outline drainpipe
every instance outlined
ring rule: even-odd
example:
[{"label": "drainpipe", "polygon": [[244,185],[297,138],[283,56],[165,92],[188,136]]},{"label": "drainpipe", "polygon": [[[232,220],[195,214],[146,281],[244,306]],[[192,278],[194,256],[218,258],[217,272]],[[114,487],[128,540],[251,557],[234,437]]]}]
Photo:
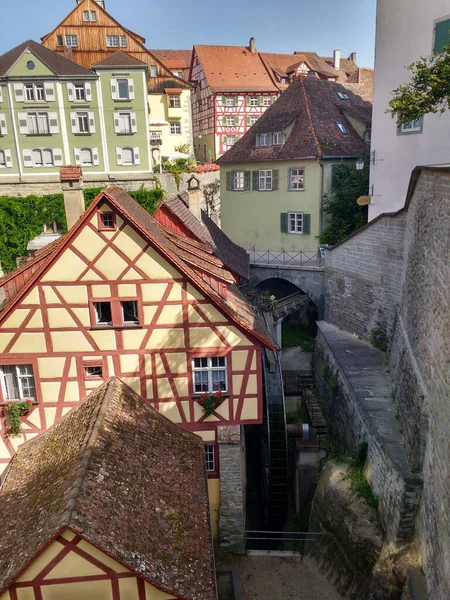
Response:
[{"label": "drainpipe", "polygon": [[[323,206],[324,184],[324,164],[322,163],[320,158],[319,157],[318,162],[318,163],[321,168],[321,183],[320,204],[319,229],[319,235],[322,233],[323,229],[323,225],[324,215]],[[319,242],[320,244],[320,240],[319,238]]]}]

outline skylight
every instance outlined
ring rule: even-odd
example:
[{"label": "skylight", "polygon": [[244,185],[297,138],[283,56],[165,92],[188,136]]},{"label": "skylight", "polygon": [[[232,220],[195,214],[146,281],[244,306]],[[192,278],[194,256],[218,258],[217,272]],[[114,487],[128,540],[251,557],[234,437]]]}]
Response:
[{"label": "skylight", "polygon": [[349,97],[347,93],[337,92],[338,97],[342,100],[346,100],[350,98]]},{"label": "skylight", "polygon": [[340,122],[336,122],[336,123],[340,130],[343,134],[347,134],[348,133],[347,130],[344,125]]}]

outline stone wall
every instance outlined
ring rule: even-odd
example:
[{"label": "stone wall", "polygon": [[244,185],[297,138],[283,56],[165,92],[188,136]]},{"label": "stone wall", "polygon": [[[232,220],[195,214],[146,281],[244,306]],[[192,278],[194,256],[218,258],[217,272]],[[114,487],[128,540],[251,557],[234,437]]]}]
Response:
[{"label": "stone wall", "polygon": [[325,320],[333,323],[368,340],[375,335],[379,341],[385,344],[392,332],[400,299],[400,290],[403,260],[403,245],[406,217],[404,213],[393,217],[383,217],[353,235],[344,242],[326,252]]}]

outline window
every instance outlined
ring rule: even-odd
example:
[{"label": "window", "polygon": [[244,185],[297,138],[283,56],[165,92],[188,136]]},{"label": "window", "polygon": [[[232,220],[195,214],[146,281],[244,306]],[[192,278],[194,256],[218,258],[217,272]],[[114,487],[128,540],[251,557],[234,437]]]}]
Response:
[{"label": "window", "polygon": [[93,303],[95,314],[95,322],[97,325],[112,326],[112,319],[111,302],[95,302]]},{"label": "window", "polygon": [[227,391],[227,380],[226,357],[202,357],[200,358],[193,358],[192,363],[192,367],[194,375],[194,393],[199,394],[206,392]]},{"label": "window", "polygon": [[37,148],[32,150],[31,154],[32,162],[32,166],[38,167],[47,166],[54,166],[54,160],[53,151],[50,149],[43,149]]},{"label": "window", "polygon": [[234,97],[226,97],[226,106],[235,106]]},{"label": "window", "polygon": [[85,377],[88,378],[102,378],[102,366],[100,365],[92,365],[90,366],[86,366],[84,367],[85,373]]},{"label": "window", "polygon": [[209,472],[213,472],[216,470],[215,459],[215,447],[212,445],[206,445],[205,448],[205,455],[206,471]]},{"label": "window", "polygon": [[349,97],[347,93],[345,93],[337,92],[338,97],[342,100],[346,100],[350,98]]},{"label": "window", "polygon": [[51,149],[43,149],[42,151],[42,155],[43,165],[46,166],[53,166],[54,164],[53,153]]},{"label": "window", "polygon": [[36,149],[32,151],[32,158],[33,166],[43,166],[43,163],[42,152],[40,149]]},{"label": "window", "polygon": [[252,106],[258,106],[258,97],[250,97],[249,101],[249,105]]},{"label": "window", "polygon": [[178,95],[169,95],[169,106],[172,108],[179,108],[180,106],[180,96]]},{"label": "window", "polygon": [[233,171],[232,174],[232,183],[233,189],[237,191],[246,189],[245,188],[245,175],[244,171]]},{"label": "window", "polygon": [[86,133],[88,134],[90,132],[89,127],[89,116],[87,112],[81,112],[77,113],[77,121],[78,133]]},{"label": "window", "polygon": [[26,84],[25,87],[25,96],[27,101],[34,101],[34,88],[33,84]]},{"label": "window", "polygon": [[120,38],[120,47],[125,48],[127,47],[127,37],[125,35],[121,35]]},{"label": "window", "polygon": [[260,116],[250,116],[250,126],[253,126],[257,121],[259,117]]},{"label": "window", "polygon": [[184,75],[182,71],[172,71],[173,74],[178,77],[182,79],[184,78]]},{"label": "window", "polygon": [[91,149],[89,148],[82,148],[80,151],[80,160],[81,166],[93,166],[93,154]]},{"label": "window", "polygon": [[181,124],[178,122],[171,122],[170,125],[170,134],[173,135],[181,135]]},{"label": "window", "polygon": [[269,134],[260,134],[259,137],[259,145],[262,146],[269,146]]},{"label": "window", "polygon": [[25,84],[25,95],[26,101],[45,101],[45,93],[43,84]]},{"label": "window", "polygon": [[297,212],[288,212],[288,233],[299,234],[303,234],[303,213]]},{"label": "window", "polygon": [[124,113],[119,113],[118,117],[119,123],[118,133],[123,134],[128,134],[132,132],[131,121],[131,115],[132,114],[123,112]]},{"label": "window", "polygon": [[399,133],[401,134],[416,133],[421,133],[423,128],[423,119],[421,116],[420,118],[413,120],[403,124],[399,127]]},{"label": "window", "polygon": [[153,142],[161,143],[162,137],[162,131],[151,131],[150,134],[150,141]]},{"label": "window", "polygon": [[347,134],[348,133],[347,130],[344,125],[340,122],[336,122],[336,124],[340,130],[343,134]]},{"label": "window", "polygon": [[6,155],[4,150],[0,150],[0,168],[5,168],[6,166]]},{"label": "window", "polygon": [[157,66],[155,65],[150,65],[150,76],[153,77],[157,77],[158,75]]},{"label": "window", "polygon": [[235,117],[233,116],[226,116],[226,126],[229,127],[234,127],[235,125]]},{"label": "window", "polygon": [[3,401],[31,399],[36,400],[36,389],[32,364],[23,364],[21,365],[4,365],[0,366],[0,380],[3,397]]},{"label": "window", "polygon": [[264,96],[263,99],[263,106],[271,106],[272,102],[272,98],[269,96]]},{"label": "window", "polygon": [[76,47],[78,46],[77,35],[66,35],[65,38],[65,45],[71,47]]},{"label": "window", "polygon": [[129,92],[128,79],[117,79],[118,95],[118,99],[124,100],[128,100],[129,98]]},{"label": "window", "polygon": [[434,47],[434,52],[437,53],[442,52],[445,47],[449,44],[450,32],[450,19],[446,19],[435,24]]},{"label": "window", "polygon": [[106,38],[106,43],[107,47],[119,47],[119,36],[117,35],[107,35]]},{"label": "window", "polygon": [[27,61],[26,65],[27,69],[32,70],[34,70],[35,66],[35,65],[34,61],[30,60],[31,61]]},{"label": "window", "polygon": [[88,11],[83,11],[83,21],[90,21],[90,12]]},{"label": "window", "polygon": [[285,84],[287,83],[287,79],[283,77],[281,79],[281,84]]},{"label": "window", "polygon": [[229,136],[224,136],[224,144],[228,146],[231,146],[235,144],[236,140],[236,136],[235,135],[231,135]]},{"label": "window", "polygon": [[56,38],[57,42],[57,46],[63,46],[63,36],[61,35],[57,35]]},{"label": "window", "polygon": [[134,300],[130,301],[121,301],[123,323],[128,325],[135,324],[139,324],[138,305],[137,301]]},{"label": "window", "polygon": [[280,132],[275,132],[274,134],[273,132],[273,137],[272,141],[273,145],[282,145],[282,133]]},{"label": "window", "polygon": [[304,168],[294,168],[289,170],[289,190],[304,190]]},{"label": "window", "polygon": [[99,213],[99,215],[100,219],[99,224],[99,229],[115,229],[115,217],[114,213],[110,212],[103,212]]},{"label": "window", "polygon": [[85,88],[84,84],[74,84],[74,96],[76,101],[85,101],[86,97]]},{"label": "window", "polygon": [[122,149],[122,165],[134,165],[134,153],[133,148],[129,147],[126,147]]},{"label": "window", "polygon": [[272,170],[259,170],[259,190],[272,190]]},{"label": "window", "polygon": [[92,22],[96,22],[97,20],[97,15],[96,11],[91,11],[91,20]]}]

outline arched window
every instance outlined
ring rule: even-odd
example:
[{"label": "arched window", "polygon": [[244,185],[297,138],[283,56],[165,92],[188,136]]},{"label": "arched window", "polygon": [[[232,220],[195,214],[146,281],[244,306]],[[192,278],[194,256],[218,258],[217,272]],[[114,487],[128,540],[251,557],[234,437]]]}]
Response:
[{"label": "arched window", "polygon": [[93,164],[93,154],[91,149],[87,148],[82,148],[80,151],[80,161],[82,166],[92,166]]},{"label": "arched window", "polygon": [[53,158],[53,154],[52,150],[47,148],[43,150],[42,155],[43,153],[43,165],[46,166],[53,166],[54,163]]},{"label": "arched window", "polygon": [[133,148],[128,147],[124,147],[122,151],[122,164],[125,165],[133,165],[134,163],[134,153]]},{"label": "arched window", "polygon": [[33,161],[33,165],[36,166],[41,166],[43,165],[42,152],[40,149],[34,149],[32,152]]},{"label": "arched window", "polygon": [[4,151],[2,150],[0,150],[0,168],[5,167],[6,167],[6,156]]}]

